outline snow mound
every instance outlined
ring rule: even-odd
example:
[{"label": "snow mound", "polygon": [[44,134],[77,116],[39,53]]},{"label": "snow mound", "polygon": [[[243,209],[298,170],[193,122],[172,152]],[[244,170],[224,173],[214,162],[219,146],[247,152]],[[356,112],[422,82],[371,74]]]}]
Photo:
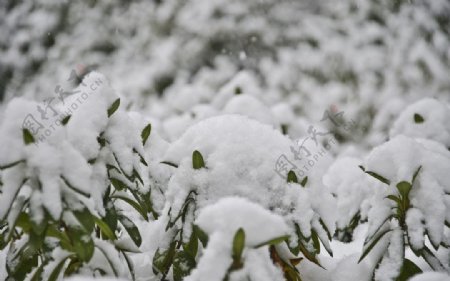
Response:
[{"label": "snow mound", "polygon": [[[450,169],[450,152],[441,144],[435,141],[420,139],[414,139],[401,135],[395,137],[391,140],[375,148],[368,156],[365,163],[366,171],[374,172],[380,176],[390,181],[387,194],[397,194],[396,184],[402,181],[412,183],[414,176],[417,172],[417,176],[414,182],[409,196],[412,207],[408,212],[407,217],[408,222],[417,222],[417,224],[412,224],[410,230],[413,237],[416,235],[421,236],[423,231],[424,226],[433,245],[439,245],[443,238],[444,228],[444,221],[450,221],[450,204],[445,198],[445,194],[450,192],[450,176],[448,172]],[[382,200],[377,208],[376,216],[381,216],[382,210],[389,212],[390,206],[387,202],[389,200]],[[417,242],[421,244],[411,246],[421,248],[423,244],[423,239],[414,238],[411,242]],[[371,219],[369,214],[369,221],[378,221],[375,216]],[[427,222],[422,226],[422,217]]]},{"label": "snow mound", "polygon": [[244,268],[232,275],[231,280],[241,280],[238,276],[248,276],[253,279],[259,276],[258,280],[282,280],[280,271],[272,264],[266,246],[263,249],[253,248],[259,244],[287,234],[287,226],[282,217],[274,214],[260,206],[245,199],[234,197],[223,198],[214,205],[208,206],[202,209],[196,223],[204,230],[208,233],[210,238],[207,246],[197,266],[186,280],[192,281],[197,280],[222,280],[231,262],[232,251],[231,250],[234,235],[239,228],[243,228],[245,233],[244,264]]},{"label": "snow mound", "polygon": [[401,134],[412,137],[431,139],[441,143],[450,148],[450,121],[450,107],[446,104],[435,99],[427,98],[418,101],[408,106],[400,115],[394,123],[392,128],[390,131],[390,136],[393,137]]},{"label": "snow mound", "polygon": [[[198,202],[203,206],[214,202],[223,197],[235,195],[249,198],[267,207],[273,206],[281,201],[282,193],[282,187],[287,182],[275,172],[275,165],[280,155],[289,153],[289,146],[293,143],[275,129],[243,116],[235,115],[223,115],[204,120],[189,128],[182,137],[171,145],[166,153],[165,160],[178,164],[179,167],[169,183],[169,199],[183,198],[182,194],[187,194],[193,186],[200,187],[203,198]],[[207,168],[193,172],[191,158],[194,150],[200,151],[204,158]]]},{"label": "snow mound", "polygon": [[274,214],[255,203],[253,203],[243,198],[232,197],[220,199],[216,204],[207,206],[201,210],[196,222],[205,232],[211,235],[217,232],[223,233],[227,235],[231,238],[239,228],[243,228],[246,235],[246,245],[250,246],[254,246],[274,238],[286,235],[288,230],[287,226],[282,217]]}]

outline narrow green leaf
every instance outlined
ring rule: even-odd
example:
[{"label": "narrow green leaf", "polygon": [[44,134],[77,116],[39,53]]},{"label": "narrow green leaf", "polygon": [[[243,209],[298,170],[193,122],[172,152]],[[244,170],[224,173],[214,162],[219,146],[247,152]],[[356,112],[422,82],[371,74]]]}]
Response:
[{"label": "narrow green leaf", "polygon": [[118,277],[119,275],[116,269],[116,267],[103,248],[99,246],[96,246],[96,247],[103,255],[106,259],[109,265],[113,272],[115,277]]},{"label": "narrow green leaf", "polygon": [[130,237],[133,241],[138,248],[141,245],[142,241],[142,239],[139,231],[136,225],[127,217],[121,214],[119,215],[119,219],[121,223],[126,230]]},{"label": "narrow green leaf", "polygon": [[445,271],[445,267],[443,266],[441,262],[430,249],[426,246],[424,246],[423,251],[422,249],[421,255],[431,268],[436,271]]},{"label": "narrow green leaf", "polygon": [[203,157],[199,151],[195,150],[193,153],[192,158],[193,168],[196,169],[204,168],[205,166],[204,160]]},{"label": "narrow green leaf", "polygon": [[170,268],[173,263],[174,258],[176,253],[176,246],[177,242],[173,241],[167,250],[161,253],[160,253],[158,248],[156,252],[153,259],[153,271],[156,275],[159,272],[165,276],[169,271]]},{"label": "narrow green leaf", "polygon": [[189,275],[192,269],[195,268],[196,264],[195,258],[192,257],[192,256],[185,252],[179,251],[181,252],[177,252],[174,258],[173,265],[173,271],[174,281],[182,281],[185,277]]},{"label": "narrow green leaf", "polygon": [[386,223],[388,221],[394,216],[392,215],[388,215],[386,218],[381,221],[380,222],[378,226],[374,228],[375,229],[371,232],[368,232],[366,237],[367,237],[364,243],[365,246],[371,240],[375,237],[375,236]]},{"label": "narrow green leaf", "polygon": [[116,240],[117,238],[113,231],[110,228],[102,219],[95,217],[94,218],[95,222],[98,226],[104,235],[108,237],[111,240]]},{"label": "narrow green leaf", "polygon": [[287,182],[290,183],[298,183],[298,180],[296,175],[294,171],[290,170],[288,173],[287,178]]},{"label": "narrow green leaf", "polygon": [[393,201],[399,205],[401,204],[401,199],[394,195],[389,195],[384,198],[389,199]]},{"label": "narrow green leaf", "polygon": [[320,243],[319,238],[317,232],[313,229],[311,232],[311,237],[313,244],[313,246],[315,250],[315,255],[320,254]]},{"label": "narrow green leaf", "polygon": [[117,109],[119,108],[120,104],[120,98],[119,98],[115,100],[112,105],[108,108],[107,113],[109,118],[112,114],[114,114]]},{"label": "narrow green leaf", "polygon": [[26,146],[27,145],[31,143],[34,143],[35,141],[34,137],[30,131],[28,129],[24,128],[23,129],[23,140]]},{"label": "narrow green leaf", "polygon": [[60,276],[62,270],[67,259],[71,257],[72,256],[67,256],[59,262],[53,270],[49,277],[48,281],[57,281],[59,276]]},{"label": "narrow green leaf", "polygon": [[135,270],[133,264],[133,263],[126,253],[123,251],[121,251],[124,257],[128,267],[133,281],[137,280],[136,279],[135,274]]},{"label": "narrow green leaf", "polygon": [[392,230],[388,229],[377,234],[369,244],[364,247],[363,252],[358,262],[359,263],[366,257],[375,246],[387,233],[391,231]]},{"label": "narrow green leaf", "polygon": [[25,160],[19,160],[14,162],[13,162],[9,164],[3,165],[4,166],[0,165],[0,170],[2,170],[10,168],[19,164],[25,162]]},{"label": "narrow green leaf", "polygon": [[308,177],[307,176],[303,178],[301,182],[300,181],[301,186],[305,187],[308,181]]},{"label": "narrow green leaf", "polygon": [[333,234],[331,233],[326,225],[322,219],[320,217],[319,222],[320,224],[325,231],[329,240],[331,241],[332,239]]},{"label": "narrow green leaf", "polygon": [[116,209],[116,208],[113,202],[107,202],[105,208],[105,216],[101,219],[110,227],[111,231],[115,232],[117,230],[118,226],[118,215]]},{"label": "narrow green leaf", "polygon": [[39,266],[39,267],[34,273],[30,280],[31,281],[42,281],[43,279],[42,280],[42,275],[44,267],[47,264],[43,263]]},{"label": "narrow green leaf", "polygon": [[410,279],[412,277],[417,274],[422,273],[422,271],[418,266],[408,259],[405,259],[399,276],[397,277],[396,281],[406,281]]},{"label": "narrow green leaf", "polygon": [[65,126],[69,121],[71,117],[71,115],[68,115],[64,117],[61,121],[62,125]]},{"label": "narrow green leaf", "polygon": [[374,172],[368,171],[366,171],[364,172],[370,175],[380,181],[388,185],[390,185],[390,181],[389,180]]},{"label": "narrow green leaf", "polygon": [[288,240],[289,239],[289,235],[285,235],[283,236],[277,237],[261,243],[260,243],[253,247],[255,248],[259,248],[268,245],[275,245],[283,242]]},{"label": "narrow green leaf", "polygon": [[196,257],[198,250],[198,240],[197,232],[193,230],[190,237],[189,242],[183,245],[183,248],[185,252],[186,252],[194,258]]},{"label": "narrow green leaf", "polygon": [[82,195],[88,198],[90,198],[90,194],[74,186],[63,176],[61,176],[61,178],[66,185],[68,187],[73,190],[73,191]]},{"label": "narrow green leaf", "polygon": [[129,186],[122,181],[116,178],[110,178],[110,181],[113,186],[118,190],[120,191],[125,190],[130,188]]},{"label": "narrow green leaf", "polygon": [[197,225],[193,225],[193,230],[196,234],[196,235],[202,244],[205,248],[207,244],[209,239],[208,235],[199,227]]},{"label": "narrow green leaf", "polygon": [[146,143],[149,136],[150,136],[151,130],[151,125],[150,123],[142,130],[141,134],[142,144],[145,146]]},{"label": "narrow green leaf", "polygon": [[419,166],[417,170],[416,170],[414,174],[411,182],[412,182],[413,185],[415,181],[422,167],[423,166]]},{"label": "narrow green leaf", "polygon": [[178,165],[174,163],[167,161],[163,161],[159,163],[164,164],[171,166],[175,168],[178,168]]},{"label": "narrow green leaf", "polygon": [[243,229],[241,228],[239,228],[235,234],[234,237],[233,242],[232,253],[232,257],[234,261],[240,261],[241,259],[245,244],[245,233]]},{"label": "narrow green leaf", "polygon": [[132,207],[147,221],[148,221],[148,216],[146,212],[143,209],[140,204],[129,198],[121,195],[114,195],[109,198],[115,199],[119,199],[122,200],[127,203]]},{"label": "narrow green leaf", "polygon": [[80,210],[73,211],[73,214],[77,219],[83,227],[86,233],[90,233],[93,231],[95,224],[94,218],[93,216],[87,208],[82,208],[84,209]]},{"label": "narrow green leaf", "polygon": [[419,124],[424,122],[425,121],[424,119],[420,114],[416,113],[414,115],[414,122]]}]

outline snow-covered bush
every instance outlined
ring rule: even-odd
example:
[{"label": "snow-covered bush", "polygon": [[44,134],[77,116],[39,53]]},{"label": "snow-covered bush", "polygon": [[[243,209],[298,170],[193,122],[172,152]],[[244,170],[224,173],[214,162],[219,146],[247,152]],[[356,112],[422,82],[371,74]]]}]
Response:
[{"label": "snow-covered bush", "polygon": [[449,270],[449,265],[445,262],[440,261],[435,252],[429,248],[427,241],[429,241],[436,252],[440,247],[449,248],[450,204],[448,197],[450,193],[450,178],[448,172],[450,168],[450,152],[442,145],[434,141],[422,139],[413,139],[403,136],[398,136],[376,148],[370,153],[365,162],[365,167],[360,167],[368,174],[382,182],[387,186],[383,189],[385,196],[374,202],[368,214],[369,228],[366,237],[364,249],[360,260],[367,256],[372,249],[377,249],[375,256],[375,280],[396,280],[401,277],[409,276],[421,271],[411,260],[405,258],[406,245],[410,248],[416,256],[422,256],[433,270],[442,271]]},{"label": "snow-covered bush", "polygon": [[[305,281],[382,280],[405,280],[422,271],[443,271],[420,274],[415,279],[444,279],[449,269],[449,194],[450,98],[450,1],[352,0],[345,1],[283,0],[153,0],[116,1],[0,0],[0,101],[0,200],[0,278],[46,280],[108,278],[143,281],[170,280],[301,280]],[[111,86],[104,77],[91,70],[99,70],[110,78]],[[332,112],[340,121],[323,119]]]},{"label": "snow-covered bush", "polygon": [[[143,146],[150,135],[150,126],[140,129],[135,126],[130,116],[119,108],[120,100],[107,85],[104,76],[93,73],[82,81],[90,86],[93,81],[101,81],[96,91],[80,86],[78,96],[72,96],[65,101],[70,107],[53,111],[51,131],[38,116],[40,104],[22,99],[15,99],[8,104],[0,129],[1,156],[0,160],[1,176],[0,214],[1,224],[1,248],[8,250],[6,268],[10,279],[23,280],[29,273],[37,280],[43,279],[56,280],[63,271],[65,275],[86,271],[102,275],[128,276],[123,261],[130,262],[126,252],[137,251],[142,239],[138,229],[116,201],[121,200],[133,207],[147,221],[149,214],[156,218],[157,214],[152,208],[148,183],[142,180],[147,164],[144,158]],[[50,119],[46,111],[41,114],[41,119]],[[118,231],[127,233],[118,235]]]}]

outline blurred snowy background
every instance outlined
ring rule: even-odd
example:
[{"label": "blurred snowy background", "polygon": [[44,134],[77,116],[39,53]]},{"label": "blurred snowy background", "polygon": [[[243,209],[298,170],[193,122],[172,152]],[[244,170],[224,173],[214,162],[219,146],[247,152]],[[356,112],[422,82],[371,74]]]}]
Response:
[{"label": "blurred snowy background", "polygon": [[[319,121],[327,108],[334,106],[356,121],[363,135],[372,132],[370,137],[360,141],[373,145],[383,142],[394,116],[407,105],[423,97],[432,97],[449,102],[450,95],[450,2],[446,0],[425,1],[379,0],[320,1],[304,0],[284,1],[276,0],[201,0],[191,1],[169,0],[137,1],[74,1],[44,0],[28,1],[4,0],[0,3],[0,96],[4,102],[20,95],[38,100],[56,96],[58,91],[71,92],[82,80],[74,79],[73,70],[81,78],[87,71],[95,69],[104,74],[121,96],[126,97],[128,107],[153,117],[163,136],[170,140],[177,139],[188,125],[224,109],[228,100],[226,92],[237,91],[256,97],[271,111],[257,113],[262,121],[272,119],[266,114],[273,114],[280,125],[290,126],[287,132],[293,139],[306,133],[298,119],[305,119],[305,123]],[[253,101],[244,100],[228,106],[228,111],[237,112],[246,110]],[[346,132],[341,132],[341,141],[346,141]]]},{"label": "blurred snowy background", "polygon": [[[49,170],[56,176],[63,166],[94,198],[92,203],[100,217],[109,203],[99,199],[111,185],[104,169],[99,181],[97,168],[111,160],[111,151],[120,156],[116,161],[139,167],[154,202],[154,220],[140,220],[130,207],[113,206],[129,214],[143,235],[141,252],[133,256],[138,280],[162,280],[149,266],[159,248],[164,249],[174,237],[165,225],[171,221],[171,209],[180,209],[196,187],[197,206],[206,210],[199,224],[214,233],[217,221],[233,226],[236,218],[227,213],[249,211],[246,201],[222,199],[231,196],[239,196],[259,205],[251,208],[263,218],[252,226],[248,241],[255,242],[261,228],[269,211],[290,223],[290,235],[294,221],[310,232],[321,216],[334,236],[329,246],[325,231],[321,233],[326,250],[334,249],[334,260],[322,251],[318,256],[326,271],[306,261],[299,267],[306,280],[369,280],[369,267],[375,268],[374,260],[357,265],[365,235],[390,208],[386,195],[396,192],[394,184],[408,179],[423,166],[411,197],[416,212],[411,219],[419,245],[425,244],[421,215],[427,219],[432,242],[450,243],[449,217],[450,109],[450,0],[245,0],[174,0],[120,1],[0,0],[0,165],[34,175]],[[100,81],[99,92],[71,116],[67,126],[62,126],[41,146],[29,146],[21,127],[24,116],[45,103],[54,102],[59,111],[84,95],[75,93],[84,79],[89,87]],[[314,154],[313,169],[309,170],[307,188],[293,188],[294,183],[276,175],[276,161],[281,155],[298,156],[292,148],[295,141],[312,140],[314,131],[324,138],[329,131],[334,136],[333,145],[326,143],[308,147]],[[393,182],[386,186],[362,172],[359,165],[388,176]],[[195,150],[202,152],[208,169],[193,170],[191,154]],[[279,280],[253,269],[250,261],[244,271],[265,276],[251,280]],[[337,125],[333,120],[323,120],[332,113],[351,123],[350,127]],[[151,135],[148,142],[141,140],[141,129],[151,123]],[[437,253],[444,263],[449,264],[448,250],[440,249]],[[188,230],[199,217],[196,209],[187,220]],[[266,250],[252,253],[255,262],[261,257],[270,259]],[[215,269],[205,262],[200,268],[214,274]],[[54,190],[65,190],[57,176]],[[59,197],[45,189],[42,198]],[[205,280],[198,270],[190,280]],[[2,192],[0,199],[13,202],[7,192]],[[129,276],[122,260],[120,276]],[[221,253],[230,246],[228,242],[217,246]],[[254,217],[247,214],[242,223],[254,222]],[[0,211],[6,213],[10,204],[0,204]],[[281,232],[286,225],[276,223],[274,229]],[[121,104],[110,113],[118,95]],[[418,265],[426,271],[431,269],[423,261]],[[46,208],[51,209],[53,202],[42,200]],[[0,266],[5,260],[5,251],[0,253]],[[40,188],[33,188],[33,194],[41,192]],[[26,98],[11,102],[16,97]]]}]

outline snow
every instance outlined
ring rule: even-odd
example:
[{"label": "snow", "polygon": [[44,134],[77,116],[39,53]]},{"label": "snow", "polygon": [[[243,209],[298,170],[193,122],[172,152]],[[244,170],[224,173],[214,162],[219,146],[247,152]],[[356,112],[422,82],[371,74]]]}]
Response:
[{"label": "snow", "polygon": [[420,274],[410,279],[410,281],[446,281],[450,280],[450,275],[446,274],[447,273],[433,272],[425,272],[427,273]]},{"label": "snow", "polygon": [[[239,228],[243,229],[245,233],[244,267],[243,272],[245,272],[254,278],[259,276],[263,280],[281,280],[280,273],[271,264],[267,249],[252,249],[252,247],[275,238],[283,236],[287,234],[288,228],[282,217],[274,214],[266,210],[262,207],[245,199],[236,197],[231,197],[227,198],[223,198],[214,205],[210,205],[200,210],[200,213],[195,223],[209,235],[210,239],[197,268],[191,274],[186,280],[204,280],[204,278],[211,280],[222,280],[225,273],[232,261],[231,256],[231,249],[234,235]],[[259,272],[259,267],[254,268],[258,263],[262,263],[268,266],[267,272]],[[239,280],[232,277],[231,280]],[[247,258],[249,262],[247,265]]]},{"label": "snow", "polygon": [[249,247],[255,246],[271,239],[286,235],[288,230],[287,226],[282,217],[274,214],[266,210],[260,206],[245,199],[229,197],[222,199],[213,205],[210,205],[200,210],[200,214],[196,220],[196,224],[198,224],[202,230],[211,235],[217,232],[225,234],[228,238],[232,238],[236,231],[242,227],[246,235],[246,245]]},{"label": "snow", "polygon": [[[426,227],[428,235],[435,245],[441,243],[444,226],[444,222],[449,212],[449,207],[444,195],[449,185],[450,179],[448,172],[446,172],[450,167],[450,153],[439,143],[429,140],[417,140],[401,135],[395,137],[381,146],[377,147],[367,156],[365,167],[367,171],[375,172],[387,179],[391,182],[387,194],[396,194],[395,185],[399,182],[404,181],[411,182],[414,174],[420,166],[421,168],[409,196],[412,205],[422,213],[426,222]],[[380,202],[379,208],[378,212],[389,207],[388,199]],[[380,218],[385,217],[386,214],[374,216]]]},{"label": "snow", "polygon": [[[435,99],[427,98],[418,101],[410,105],[405,109],[401,113],[393,125],[390,131],[390,136],[393,137],[401,134],[415,138],[424,138],[434,140],[441,143],[447,147],[450,147],[450,124],[448,121],[450,117],[450,107],[447,105]],[[418,123],[414,121],[414,114],[419,114],[425,121]]]},{"label": "snow", "polygon": [[[272,261],[267,246],[255,249],[254,245],[281,235],[290,235],[289,246],[297,246],[296,225],[307,239],[316,232],[320,239],[321,252],[316,257],[324,269],[305,259],[297,266],[302,280],[370,280],[374,269],[376,280],[392,280],[398,273],[404,258],[410,259],[424,271],[432,270],[426,262],[411,251],[429,247],[448,271],[450,236],[450,124],[450,74],[449,0],[373,1],[369,0],[329,1],[224,0],[103,2],[99,1],[60,3],[56,0],[35,0],[35,3],[0,0],[0,215],[0,247],[21,212],[28,213],[35,224],[47,219],[73,226],[80,223],[71,211],[87,207],[92,214],[101,218],[105,215],[105,205],[114,206],[136,224],[143,238],[142,245],[129,255],[134,264],[137,281],[160,280],[162,276],[154,274],[151,265],[156,249],[166,249],[180,229],[183,244],[192,232],[192,223],[198,223],[209,235],[209,245],[199,247],[196,267],[185,280],[222,280],[231,262],[232,237],[239,227],[245,228],[247,242],[243,257],[244,267],[231,273],[228,280],[284,280],[283,273]],[[133,246],[126,232],[119,228],[117,241],[95,239],[96,247],[93,259],[84,265],[71,280],[90,280],[104,270],[110,279],[115,275],[130,281],[131,277],[122,254],[114,247]],[[109,174],[128,183],[139,193],[150,192],[152,206],[159,216],[146,221],[130,206],[123,202],[103,202]],[[402,181],[411,182],[419,170],[409,195],[409,205],[402,231],[394,216],[396,203],[385,197],[399,194],[396,185]],[[6,279],[6,262],[11,259],[10,250],[24,245],[30,238],[19,229],[10,244],[0,251],[0,280]],[[365,242],[379,230],[391,230],[364,260],[358,263]],[[325,110],[343,113],[352,126],[345,127],[321,121]],[[193,198],[186,216],[171,228],[165,229],[182,207],[189,193]],[[107,170],[106,165],[118,166],[127,176],[137,171],[144,183],[132,183],[120,172]],[[192,154],[196,149],[204,156],[206,168],[192,169]],[[411,280],[447,280],[445,273],[427,272]],[[275,246],[282,259],[296,258],[284,242]],[[306,185],[288,183],[286,177],[289,169],[295,172],[299,182],[307,179]],[[23,126],[31,131],[36,143],[24,145]],[[150,123],[152,129],[148,141],[142,146],[141,131]],[[55,251],[42,254],[57,259],[67,254],[58,245]],[[387,185],[365,173],[358,165],[389,180]],[[121,105],[111,117],[106,112],[119,97]],[[354,230],[348,227],[356,216],[358,220]],[[326,133],[315,140],[313,130]],[[112,193],[132,197],[128,190]],[[71,119],[65,126],[60,122],[69,114]],[[54,260],[43,271],[47,274],[54,265]],[[112,260],[112,268],[100,249]],[[379,269],[374,267],[383,255]],[[169,269],[168,280],[175,278]],[[330,242],[325,227],[333,237]],[[324,248],[333,250],[332,257]]]}]

